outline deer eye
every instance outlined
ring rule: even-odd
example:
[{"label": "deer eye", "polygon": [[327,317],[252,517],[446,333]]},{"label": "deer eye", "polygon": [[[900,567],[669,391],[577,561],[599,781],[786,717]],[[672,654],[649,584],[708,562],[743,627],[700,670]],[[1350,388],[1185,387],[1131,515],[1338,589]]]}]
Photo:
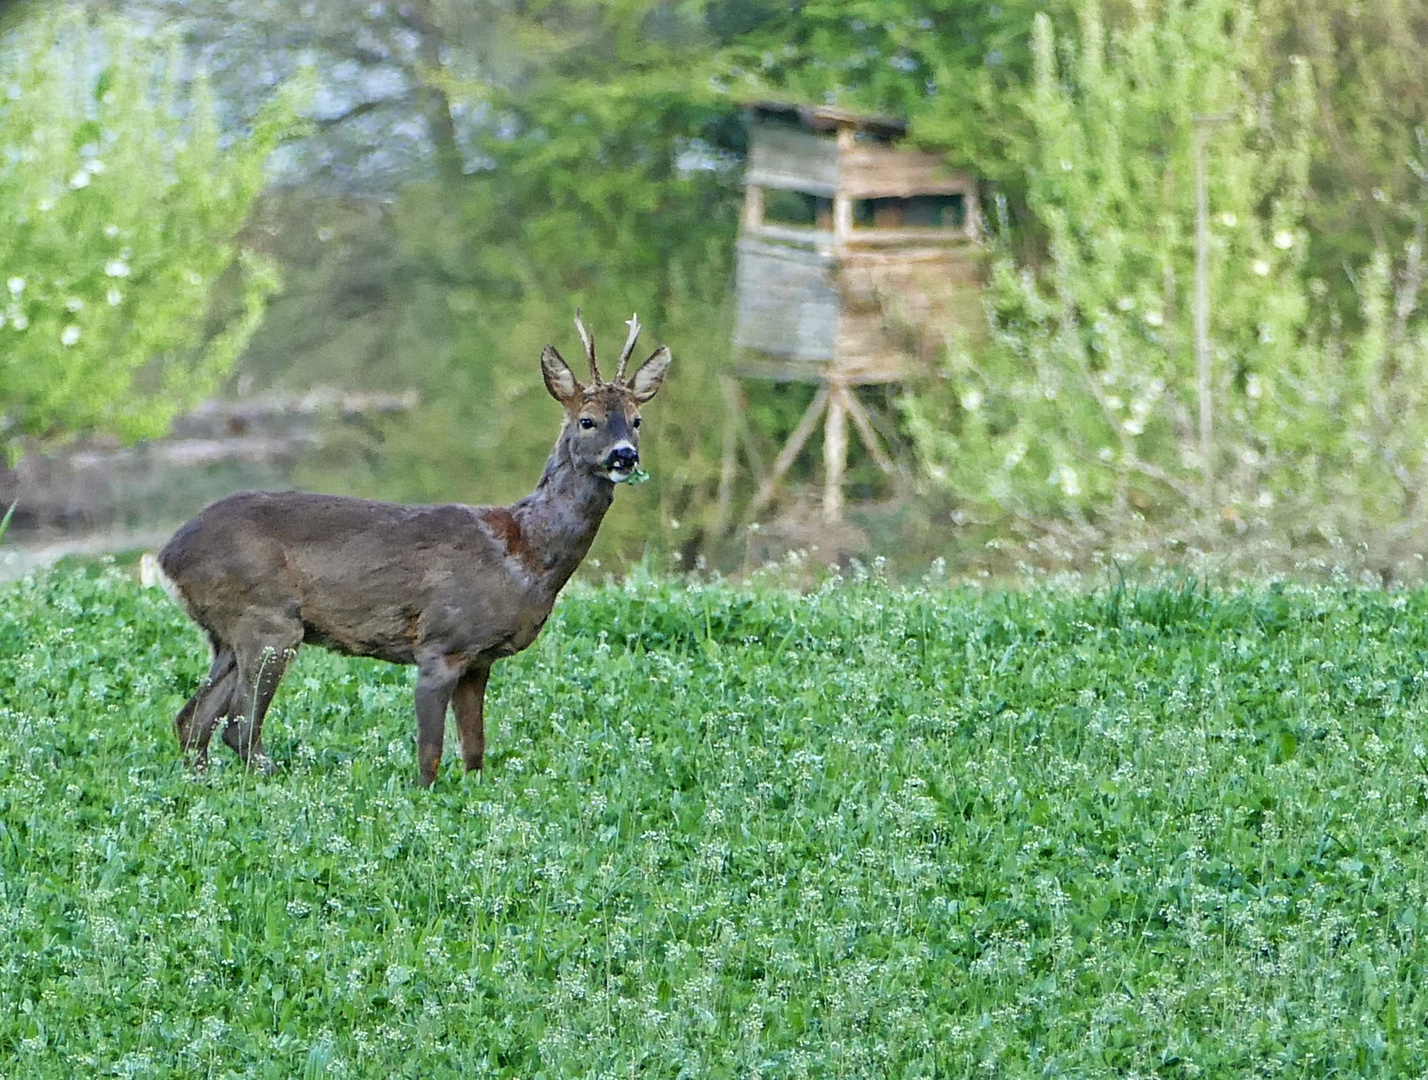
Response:
[{"label": "deer eye", "polygon": [[637,415],[632,422],[632,426],[637,429],[641,426],[641,418]]},{"label": "deer eye", "polygon": [[595,420],[589,417],[581,417],[579,421],[580,428],[588,430],[593,429],[596,425]]}]

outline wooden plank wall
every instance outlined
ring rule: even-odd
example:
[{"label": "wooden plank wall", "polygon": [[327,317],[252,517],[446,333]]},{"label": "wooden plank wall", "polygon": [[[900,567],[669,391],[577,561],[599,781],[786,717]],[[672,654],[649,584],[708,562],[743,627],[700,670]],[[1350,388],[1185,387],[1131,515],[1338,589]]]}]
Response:
[{"label": "wooden plank wall", "polygon": [[734,340],[735,346],[773,355],[823,361],[832,360],[838,324],[839,295],[832,276],[832,255],[748,236],[738,242],[736,326]]},{"label": "wooden plank wall", "polygon": [[828,136],[781,124],[755,121],[750,126],[746,184],[765,187],[800,191],[831,198],[839,187],[839,154],[836,141]]},{"label": "wooden plank wall", "polygon": [[890,146],[881,143],[856,141],[841,156],[840,191],[853,198],[902,198],[920,194],[962,194],[966,197],[975,197],[976,187],[971,174],[950,169],[940,156],[916,150]]}]

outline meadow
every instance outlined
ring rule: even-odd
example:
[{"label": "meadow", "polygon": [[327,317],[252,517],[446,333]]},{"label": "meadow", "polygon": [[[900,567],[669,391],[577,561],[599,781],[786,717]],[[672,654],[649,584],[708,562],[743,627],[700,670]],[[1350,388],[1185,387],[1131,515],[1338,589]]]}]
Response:
[{"label": "meadow", "polygon": [[650,579],[571,587],[535,646],[494,669],[486,774],[461,776],[451,735],[445,771],[431,791],[416,788],[410,670],[305,650],[278,696],[266,735],[281,770],[269,778],[245,773],[221,745],[202,777],[183,768],[169,722],[207,665],[198,635],[164,597],[113,566],[57,570],[0,589],[0,1062],[23,1077],[1187,1077],[1420,1075],[1428,1071],[1428,852],[1428,592],[1282,583],[1207,589],[1188,579],[977,590],[837,579],[803,595],[771,586]]}]

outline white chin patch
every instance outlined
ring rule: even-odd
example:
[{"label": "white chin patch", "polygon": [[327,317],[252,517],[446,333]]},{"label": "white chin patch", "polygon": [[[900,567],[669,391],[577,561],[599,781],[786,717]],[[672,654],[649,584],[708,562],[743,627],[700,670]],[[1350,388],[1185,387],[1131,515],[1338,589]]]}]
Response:
[{"label": "white chin patch", "polygon": [[628,481],[633,474],[633,471],[628,471],[616,469],[609,469],[606,473],[606,478],[615,483],[620,483]]}]

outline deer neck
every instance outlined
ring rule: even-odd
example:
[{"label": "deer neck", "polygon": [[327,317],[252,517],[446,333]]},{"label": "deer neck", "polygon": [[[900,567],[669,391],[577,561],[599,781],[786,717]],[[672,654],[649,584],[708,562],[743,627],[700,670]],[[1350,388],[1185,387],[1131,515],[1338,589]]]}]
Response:
[{"label": "deer neck", "polygon": [[566,432],[562,431],[534,491],[511,508],[524,541],[535,557],[532,561],[540,567],[536,578],[553,596],[566,582],[586,555],[613,500],[615,483],[576,466],[571,455]]}]

